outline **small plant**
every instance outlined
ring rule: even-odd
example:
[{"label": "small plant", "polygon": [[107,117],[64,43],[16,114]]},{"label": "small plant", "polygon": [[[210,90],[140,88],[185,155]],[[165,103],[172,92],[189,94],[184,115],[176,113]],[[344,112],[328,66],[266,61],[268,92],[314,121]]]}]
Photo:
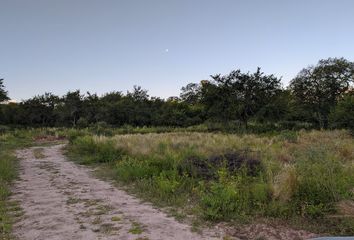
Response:
[{"label": "small plant", "polygon": [[133,234],[138,234],[136,235],[143,233],[143,229],[140,223],[136,222],[132,222],[132,225],[130,229],[129,228],[129,232]]},{"label": "small plant", "polygon": [[36,159],[41,159],[45,158],[45,154],[44,156],[43,151],[44,149],[42,148],[35,148],[33,151],[33,153]]},{"label": "small plant", "polygon": [[88,153],[81,159],[81,163],[87,164],[94,163],[107,163],[115,161],[120,159],[123,155],[123,151],[119,149],[116,149],[111,141],[98,141],[100,140],[95,141],[94,137],[88,136],[82,137],[77,137],[73,140],[73,144],[71,146],[71,151],[81,153],[79,152],[83,152]]},{"label": "small plant", "polygon": [[111,219],[111,221],[118,222],[116,221],[121,221],[121,217],[115,216],[114,215]]},{"label": "small plant", "polygon": [[246,214],[249,208],[247,200],[249,197],[247,192],[240,191],[234,183],[212,183],[209,191],[203,194],[201,198],[201,207],[203,211],[202,215],[205,219],[217,221],[218,220],[228,220],[242,217]]},{"label": "small plant", "polygon": [[292,143],[296,143],[298,139],[298,136],[296,132],[294,131],[284,130],[283,132],[282,130],[278,136],[278,139],[282,141],[287,141]]}]

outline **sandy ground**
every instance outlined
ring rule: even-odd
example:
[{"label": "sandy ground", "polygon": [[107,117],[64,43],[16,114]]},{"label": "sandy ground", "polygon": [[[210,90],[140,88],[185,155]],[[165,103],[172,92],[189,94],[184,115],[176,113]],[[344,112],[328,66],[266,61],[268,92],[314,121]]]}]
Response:
[{"label": "sandy ground", "polygon": [[203,229],[201,234],[191,231],[191,227],[186,224],[179,222],[147,203],[143,203],[134,197],[104,181],[94,177],[91,169],[77,165],[67,160],[62,153],[63,144],[47,147],[39,147],[43,149],[41,157],[35,157],[36,147],[17,151],[17,155],[20,159],[20,177],[14,187],[13,200],[19,201],[25,215],[14,225],[14,235],[22,240],[72,240],[111,239],[162,240],[175,239],[192,240],[205,239],[307,239],[316,235],[301,231],[297,231],[281,227],[270,227],[265,225],[254,224],[240,229],[217,226],[212,229]]}]

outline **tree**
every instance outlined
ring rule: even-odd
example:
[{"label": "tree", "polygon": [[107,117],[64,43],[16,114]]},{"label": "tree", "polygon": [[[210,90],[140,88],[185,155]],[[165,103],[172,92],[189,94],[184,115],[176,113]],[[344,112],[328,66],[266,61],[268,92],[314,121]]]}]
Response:
[{"label": "tree", "polygon": [[342,58],[329,58],[324,60],[320,60],[316,66],[310,66],[300,71],[298,75],[292,80],[289,87],[293,96],[294,96],[295,100],[302,108],[306,112],[312,114],[318,125],[322,128],[326,128],[328,125],[328,116],[332,108],[334,108],[337,102],[343,94],[347,91],[354,80],[354,63]]},{"label": "tree", "polygon": [[83,95],[81,95],[80,90],[75,90],[77,91],[71,92],[70,91],[61,99],[61,103],[56,110],[61,119],[63,124],[68,126],[70,122],[72,124],[71,125],[75,127],[77,122],[80,118],[82,116],[83,108]]},{"label": "tree", "polygon": [[196,83],[190,83],[186,85],[187,86],[181,88],[181,92],[180,96],[181,100],[187,103],[192,104],[196,104],[200,102],[201,98],[201,93],[202,95],[201,89],[201,85]]},{"label": "tree", "polygon": [[127,97],[133,98],[132,99],[136,102],[140,102],[147,101],[149,98],[148,91],[139,86],[134,86],[133,91],[134,92],[129,92],[128,90]]},{"label": "tree", "polygon": [[209,116],[224,120],[222,121],[238,120],[242,121],[246,127],[249,119],[256,115],[259,110],[265,105],[269,104],[274,97],[281,89],[280,79],[272,75],[265,75],[259,67],[256,72],[252,74],[248,73],[243,73],[239,70],[236,70],[225,76],[221,76],[220,74],[212,76],[213,81],[209,82],[204,82],[202,88],[203,102],[206,106]]},{"label": "tree", "polygon": [[80,126],[83,127],[86,125],[88,125],[90,123],[95,123],[99,121],[100,114],[100,110],[102,105],[99,97],[96,93],[94,94],[89,93],[91,92],[87,92],[87,96],[84,98],[83,103],[83,107],[82,105],[83,110],[83,114],[85,117],[86,118],[82,118],[80,122]]},{"label": "tree", "polygon": [[0,79],[0,102],[4,101],[9,100],[9,98],[7,94],[7,90],[6,92],[5,87],[3,83],[4,79]]},{"label": "tree", "polygon": [[257,116],[257,120],[262,122],[267,121],[271,121],[271,122],[284,120],[287,119],[290,112],[291,105],[291,96],[290,91],[286,90],[279,90],[267,104],[266,104],[258,111]]},{"label": "tree", "polygon": [[329,116],[330,122],[332,127],[339,128],[345,128],[350,129],[354,134],[354,94],[347,94],[343,99],[339,101],[337,105],[332,111]]}]

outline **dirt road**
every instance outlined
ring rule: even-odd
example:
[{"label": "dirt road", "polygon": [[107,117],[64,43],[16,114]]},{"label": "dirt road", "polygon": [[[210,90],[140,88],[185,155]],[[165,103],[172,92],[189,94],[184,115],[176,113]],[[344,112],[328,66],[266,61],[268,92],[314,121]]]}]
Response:
[{"label": "dirt road", "polygon": [[159,239],[181,239],[185,240],[192,239],[221,239],[214,234],[208,233],[201,235],[191,231],[190,226],[178,222],[157,209],[146,203],[142,203],[137,199],[114,187],[109,183],[92,177],[92,171],[85,167],[76,165],[65,158],[62,153],[63,144],[49,147],[43,147],[42,157],[35,157],[33,148],[21,150],[16,153],[21,160],[20,179],[16,182],[13,199],[19,201],[24,211],[24,216],[14,225],[14,233],[21,240],[69,240],[112,239],[148,239],[152,240]]}]

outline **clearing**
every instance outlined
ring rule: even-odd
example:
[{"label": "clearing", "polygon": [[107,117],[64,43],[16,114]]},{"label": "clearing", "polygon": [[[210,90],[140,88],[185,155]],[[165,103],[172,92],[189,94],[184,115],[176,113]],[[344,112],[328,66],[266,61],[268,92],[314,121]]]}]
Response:
[{"label": "clearing", "polygon": [[221,237],[209,232],[203,231],[203,235],[191,231],[191,226],[178,222],[161,211],[148,204],[144,203],[111,185],[92,176],[92,170],[75,164],[69,161],[63,156],[62,150],[63,144],[54,146],[36,147],[17,151],[17,155],[20,160],[20,179],[15,183],[14,192],[12,199],[19,202],[24,211],[24,216],[14,226],[14,235],[20,239],[25,240],[83,239],[87,240],[94,239],[177,239],[220,239]]},{"label": "clearing", "polygon": [[166,213],[148,203],[142,201],[115,187],[112,183],[98,179],[94,176],[93,169],[76,164],[66,159],[63,153],[64,144],[48,146],[42,146],[23,149],[16,152],[17,156],[20,160],[20,175],[13,187],[13,194],[11,198],[15,202],[19,202],[24,214],[13,226],[15,237],[22,240],[46,240],[83,239],[87,240],[94,239],[148,240],[171,239],[262,239],[308,239],[317,235],[305,231],[292,229],[279,225],[274,226],[266,224],[254,223],[242,226],[227,226],[221,223],[209,228],[200,229],[195,233],[190,225],[176,221],[173,217],[169,217]]}]

